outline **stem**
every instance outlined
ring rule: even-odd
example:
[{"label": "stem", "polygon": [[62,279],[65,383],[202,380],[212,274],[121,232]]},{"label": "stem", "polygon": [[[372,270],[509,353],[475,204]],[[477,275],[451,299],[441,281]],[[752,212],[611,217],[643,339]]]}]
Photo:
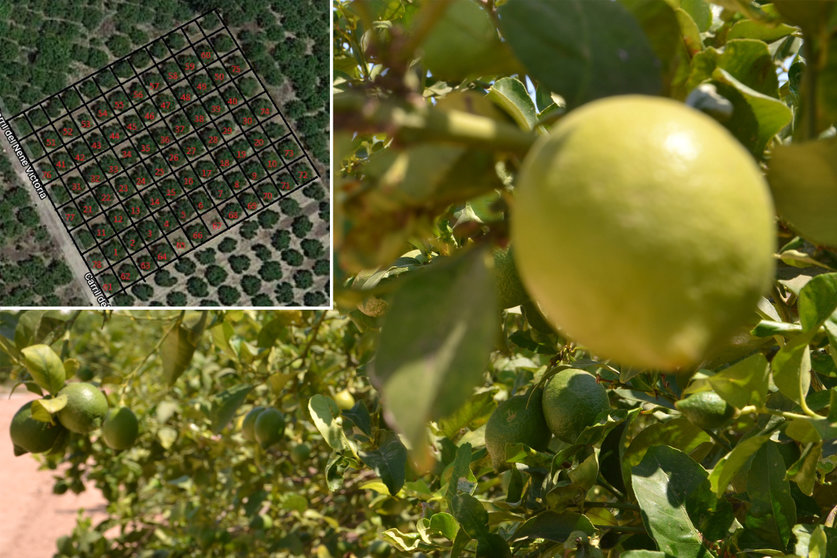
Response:
[{"label": "stem", "polygon": [[303,364],[313,344],[317,337],[318,332],[324,320],[327,313],[326,311],[322,311],[318,317],[312,328],[310,337],[303,349],[303,350],[297,358],[302,360]]},{"label": "stem", "polygon": [[710,430],[704,429],[704,433],[705,432],[717,443],[724,447],[727,451],[731,451],[732,448],[728,441],[723,438],[714,432]]},{"label": "stem", "polygon": [[742,408],[739,412],[741,415],[750,414],[769,414],[783,417],[790,420],[797,419],[825,418],[819,415],[810,411],[814,415],[796,413],[787,411],[783,411],[772,409],[765,407],[757,407],[753,405],[749,405]]},{"label": "stem", "polygon": [[384,131],[403,142],[446,141],[495,150],[525,154],[539,136],[520,129],[516,126],[486,117],[455,110],[442,110],[425,105],[417,107],[391,101],[378,99],[354,93],[348,93],[335,96],[333,101],[336,127],[361,131],[377,132]]}]

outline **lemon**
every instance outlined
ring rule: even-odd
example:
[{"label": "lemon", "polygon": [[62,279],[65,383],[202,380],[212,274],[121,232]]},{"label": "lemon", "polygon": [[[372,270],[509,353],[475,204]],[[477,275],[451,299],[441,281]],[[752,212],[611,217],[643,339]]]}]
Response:
[{"label": "lemon", "polygon": [[503,402],[497,407],[490,417],[486,425],[485,434],[486,447],[494,469],[500,469],[504,467],[507,459],[506,444],[523,443],[536,450],[545,450],[551,435],[545,421],[541,404],[541,393],[537,392],[530,398],[526,395],[514,396]]},{"label": "lemon", "polygon": [[834,217],[837,212],[837,187],[834,182],[837,174],[837,139],[782,146],[774,150],[767,175],[779,215],[799,234],[811,242],[837,247],[837,227]]},{"label": "lemon", "polygon": [[339,392],[335,394],[334,399],[338,407],[342,410],[349,410],[355,406],[355,400],[351,392],[346,389],[344,389]]},{"label": "lemon", "polygon": [[82,382],[68,384],[57,395],[67,395],[67,405],[57,413],[58,419],[63,426],[73,432],[85,434],[100,427],[108,409],[108,403],[104,394],[94,385]]},{"label": "lemon", "polygon": [[711,430],[722,426],[735,414],[735,409],[731,406],[716,393],[712,391],[705,391],[696,393],[676,402],[675,406],[687,419],[698,427]]},{"label": "lemon", "polygon": [[241,428],[243,437],[250,441],[256,441],[254,429],[254,425],[258,415],[266,409],[262,406],[255,406],[249,411],[245,417]]},{"label": "lemon", "polygon": [[299,464],[307,461],[311,454],[311,448],[309,444],[303,442],[293,446],[290,453],[290,457],[293,462]]},{"label": "lemon", "polygon": [[117,409],[111,409],[108,413],[102,425],[102,433],[105,444],[109,447],[116,450],[124,450],[130,448],[135,441],[139,433],[139,423],[136,416],[130,408],[126,407],[120,407]]},{"label": "lemon", "polygon": [[526,302],[529,298],[519,276],[514,260],[512,248],[495,250],[493,254],[494,266],[494,272],[497,290],[498,304],[502,309],[518,306]]},{"label": "lemon", "polygon": [[41,453],[50,450],[64,429],[59,423],[52,424],[36,420],[31,415],[32,400],[23,405],[14,415],[10,424],[10,436],[15,449],[15,455],[20,455],[26,452]]},{"label": "lemon", "polygon": [[529,293],[556,328],[598,355],[631,367],[673,370],[695,364],[717,344],[725,342],[752,314],[759,298],[769,287],[773,279],[775,234],[772,203],[765,180],[751,156],[723,127],[701,113],[669,99],[638,96],[620,96],[594,101],[572,112],[531,148],[520,171],[512,214],[511,233],[518,270]]},{"label": "lemon", "polygon": [[598,383],[593,375],[580,369],[567,369],[557,373],[547,383],[544,389],[542,401],[544,417],[549,428],[556,437],[567,443],[574,443],[584,429],[596,423],[597,418],[609,410],[609,402],[606,390]]},{"label": "lemon", "polygon": [[266,448],[280,441],[283,435],[285,426],[285,418],[282,412],[275,408],[269,407],[258,414],[253,427],[255,438],[261,446]]}]

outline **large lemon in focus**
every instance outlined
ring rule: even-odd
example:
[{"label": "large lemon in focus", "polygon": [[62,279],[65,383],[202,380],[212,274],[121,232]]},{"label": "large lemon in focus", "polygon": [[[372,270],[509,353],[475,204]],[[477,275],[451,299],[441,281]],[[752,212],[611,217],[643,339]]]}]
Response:
[{"label": "large lemon in focus", "polygon": [[703,114],[670,99],[621,95],[592,102],[570,113],[552,131],[533,146],[520,171],[510,231],[518,269],[528,291],[554,326],[598,355],[632,367],[673,370],[696,363],[716,345],[724,342],[750,317],[761,294],[769,288],[773,277],[775,230],[772,201],[761,173],[750,155],[724,128]]}]

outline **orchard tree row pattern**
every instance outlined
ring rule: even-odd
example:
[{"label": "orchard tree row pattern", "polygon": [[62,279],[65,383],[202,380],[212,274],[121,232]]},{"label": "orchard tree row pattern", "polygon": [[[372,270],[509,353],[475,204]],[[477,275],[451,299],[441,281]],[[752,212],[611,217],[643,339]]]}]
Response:
[{"label": "orchard tree row pattern", "polygon": [[[91,287],[106,302],[125,304],[131,299],[159,301],[150,284],[155,274],[216,236],[225,234],[249,217],[254,217],[285,195],[318,179],[313,163],[243,55],[234,38],[215,12],[194,19],[14,117],[11,122],[49,195],[51,201],[96,281]],[[297,304],[323,298],[302,295]],[[221,304],[240,300],[228,292]],[[258,303],[269,306],[263,292]],[[288,299],[286,290],[279,298]]]}]

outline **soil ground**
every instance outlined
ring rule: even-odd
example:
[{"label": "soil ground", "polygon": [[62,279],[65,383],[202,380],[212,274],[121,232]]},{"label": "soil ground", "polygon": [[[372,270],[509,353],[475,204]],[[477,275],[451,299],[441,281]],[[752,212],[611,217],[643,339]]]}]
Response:
[{"label": "soil ground", "polygon": [[51,558],[56,550],[55,542],[60,536],[70,534],[74,527],[78,510],[82,509],[93,518],[94,524],[106,518],[105,501],[95,488],[77,495],[70,492],[60,496],[52,493],[53,480],[51,470],[39,470],[39,463],[30,455],[15,457],[8,433],[9,426],[14,413],[27,401],[34,398],[33,394],[19,390],[9,399],[8,390],[0,389],[0,493],[4,502],[0,509],[0,555],[18,558]]}]

